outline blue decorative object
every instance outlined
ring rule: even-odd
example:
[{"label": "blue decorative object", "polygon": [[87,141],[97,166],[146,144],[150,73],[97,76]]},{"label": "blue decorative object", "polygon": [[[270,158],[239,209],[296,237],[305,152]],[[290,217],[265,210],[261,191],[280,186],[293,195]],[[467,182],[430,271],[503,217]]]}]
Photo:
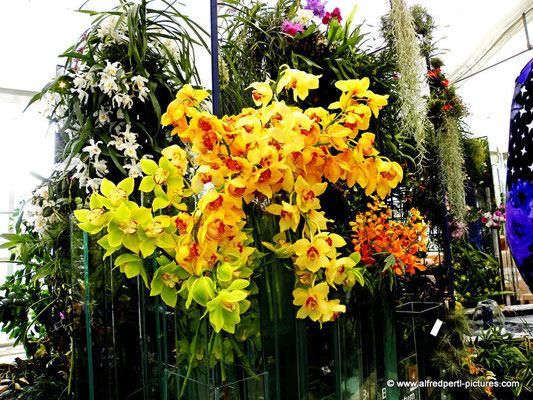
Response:
[{"label": "blue decorative object", "polygon": [[509,141],[507,183],[506,225],[510,249],[519,270],[529,288],[533,291],[533,131],[533,74],[532,70],[533,59],[524,68],[517,79],[511,109],[510,134]]}]

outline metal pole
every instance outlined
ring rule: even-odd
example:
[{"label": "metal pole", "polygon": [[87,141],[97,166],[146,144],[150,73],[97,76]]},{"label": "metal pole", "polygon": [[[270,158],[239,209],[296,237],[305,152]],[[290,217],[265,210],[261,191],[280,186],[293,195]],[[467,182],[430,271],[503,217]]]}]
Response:
[{"label": "metal pole", "polygon": [[527,45],[528,49],[532,49],[532,46],[530,42],[528,30],[527,23],[526,15],[524,12],[522,15],[522,19],[524,27],[527,43]]},{"label": "metal pole", "polygon": [[218,32],[217,9],[217,0],[211,0],[211,51],[212,73],[212,92],[213,110],[213,114],[221,118],[220,111],[220,98],[219,75],[219,62],[218,55],[219,57],[218,44]]}]

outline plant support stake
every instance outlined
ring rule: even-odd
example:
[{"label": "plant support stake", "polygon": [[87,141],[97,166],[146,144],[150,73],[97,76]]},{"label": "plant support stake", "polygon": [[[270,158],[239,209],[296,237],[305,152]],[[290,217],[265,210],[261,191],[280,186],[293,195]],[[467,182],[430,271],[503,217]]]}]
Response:
[{"label": "plant support stake", "polygon": [[219,75],[218,42],[218,28],[217,1],[211,0],[211,51],[212,73],[212,92],[213,110],[213,114],[221,118],[220,111],[220,98]]}]

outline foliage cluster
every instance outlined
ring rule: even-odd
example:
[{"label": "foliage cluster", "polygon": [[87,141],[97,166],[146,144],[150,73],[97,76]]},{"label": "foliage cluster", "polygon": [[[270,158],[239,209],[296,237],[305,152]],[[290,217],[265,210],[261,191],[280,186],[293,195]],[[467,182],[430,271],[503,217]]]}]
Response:
[{"label": "foliage cluster", "polygon": [[454,256],[452,264],[454,271],[454,284],[456,292],[456,298],[465,307],[475,307],[480,300],[488,299],[501,300],[502,284],[500,276],[500,267],[498,262],[488,254],[480,250],[466,241],[452,244],[452,249]]},{"label": "foliage cluster", "polygon": [[[190,81],[198,81],[194,62],[194,44],[206,45],[201,37],[206,33],[167,1],[164,12],[150,7],[150,1],[139,4],[124,2],[113,11],[105,12],[80,11],[94,16],[94,24],[62,55],[66,62],[56,75],[29,103],[40,101],[42,112],[56,132],[56,164],[53,172],[22,206],[13,225],[13,233],[3,235],[5,242],[1,246],[12,250],[11,262],[22,265],[22,269],[9,278],[1,288],[5,290],[0,307],[0,316],[5,323],[3,329],[25,346],[27,353],[35,358],[44,354],[61,365],[60,369],[67,372],[72,366],[69,358],[72,313],[71,282],[71,237],[69,233],[70,213],[82,205],[89,193],[99,188],[104,176],[114,179],[121,176],[142,177],[139,160],[150,157],[168,143],[169,131],[160,126],[161,105],[170,103],[178,87]],[[64,389],[70,382],[63,380],[58,382]],[[57,379],[43,375],[41,380]]]}]

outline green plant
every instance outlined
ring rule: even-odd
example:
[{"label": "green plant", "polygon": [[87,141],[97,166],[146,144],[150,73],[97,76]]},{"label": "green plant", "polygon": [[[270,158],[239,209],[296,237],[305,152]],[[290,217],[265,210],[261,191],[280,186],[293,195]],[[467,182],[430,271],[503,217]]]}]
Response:
[{"label": "green plant", "polygon": [[[81,11],[94,16],[94,23],[63,55],[65,62],[54,78],[29,103],[40,101],[43,111],[56,133],[56,164],[52,173],[34,192],[15,217],[12,233],[1,235],[7,241],[1,246],[12,250],[11,262],[22,265],[23,269],[12,276],[3,287],[5,294],[0,305],[0,315],[5,323],[3,330],[25,345],[27,353],[35,359],[46,353],[62,364],[61,370],[72,372],[70,347],[72,308],[70,265],[71,236],[69,230],[70,214],[84,203],[91,192],[98,189],[104,176],[112,179],[125,176],[142,177],[139,161],[154,154],[169,143],[170,131],[160,126],[161,110],[173,99],[175,91],[186,83],[198,83],[198,76],[194,61],[194,44],[207,47],[202,37],[205,31],[177,10],[171,2],[162,1],[166,8],[162,11],[151,7],[152,1],[143,1],[139,4],[123,1],[116,9],[106,12]],[[56,383],[66,389],[67,382],[50,375],[44,368],[40,377],[31,380],[36,386],[28,390],[27,399],[33,389],[39,392],[39,385]]]},{"label": "green plant", "polygon": [[456,298],[466,307],[474,307],[479,301],[490,298],[495,299],[499,299],[501,294],[500,267],[497,261],[488,254],[476,248],[471,244],[466,241],[459,243],[454,243],[452,246],[453,257],[452,266],[454,270],[454,283],[456,291]]},{"label": "green plant", "polygon": [[[476,358],[475,347],[466,338],[471,335],[471,330],[469,325],[469,321],[465,314],[461,311],[456,310],[448,315],[438,335],[438,340],[435,344],[434,349],[429,355],[435,375],[441,379],[451,381],[456,380],[460,380],[464,382],[476,380],[485,380],[493,374]],[[482,399],[490,397],[488,392],[481,387],[473,387],[467,390],[463,388],[457,388],[451,389],[452,393],[458,398],[473,399]],[[436,390],[431,398],[439,398],[440,390]]]},{"label": "green plant", "polygon": [[494,394],[499,398],[528,398],[533,390],[533,342],[530,337],[525,336],[519,339],[514,339],[511,334],[506,334],[502,332],[501,328],[491,328],[480,335],[475,342],[475,347],[478,355],[477,359],[480,364],[493,371],[497,381],[516,381],[520,382],[519,386],[511,388],[494,388]]}]

